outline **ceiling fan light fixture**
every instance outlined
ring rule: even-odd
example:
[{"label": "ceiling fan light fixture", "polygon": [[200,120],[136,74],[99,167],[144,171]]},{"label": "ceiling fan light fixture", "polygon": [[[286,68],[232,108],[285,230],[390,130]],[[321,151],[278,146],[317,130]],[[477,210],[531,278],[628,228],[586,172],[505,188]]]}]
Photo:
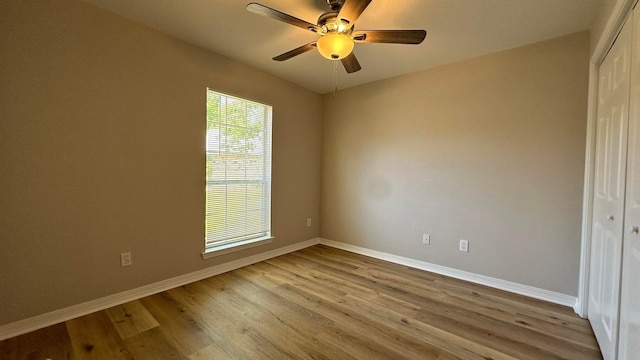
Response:
[{"label": "ceiling fan light fixture", "polygon": [[317,42],[317,48],[320,54],[324,57],[331,60],[339,60],[345,58],[353,51],[354,45],[353,39],[348,35],[335,32],[333,33],[329,33],[320,37]]},{"label": "ceiling fan light fixture", "polygon": [[[410,44],[421,44],[426,36],[426,30],[377,30],[355,31],[354,27],[359,17],[373,0],[326,0],[332,10],[320,14],[315,25],[309,22],[280,11],[258,3],[252,2],[247,5],[247,10],[256,14],[267,17],[313,32],[319,36],[318,40],[306,44],[274,57],[274,61],[284,61],[312,50],[315,47],[323,57],[330,60],[340,60],[347,73],[353,73],[359,71],[361,67],[354,53],[354,42],[365,43]],[[338,64],[334,62],[334,76]]]}]

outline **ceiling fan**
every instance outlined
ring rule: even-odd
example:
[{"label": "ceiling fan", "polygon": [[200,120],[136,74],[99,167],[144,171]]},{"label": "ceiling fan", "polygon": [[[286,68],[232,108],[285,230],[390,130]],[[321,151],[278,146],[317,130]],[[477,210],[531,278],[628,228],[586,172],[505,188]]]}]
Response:
[{"label": "ceiling fan", "polygon": [[248,11],[284,22],[316,33],[320,35],[319,39],[274,57],[273,60],[280,61],[286,60],[316,48],[323,57],[332,60],[340,60],[348,74],[359,71],[361,67],[353,52],[354,42],[363,43],[385,43],[408,44],[420,44],[426,37],[426,30],[363,30],[355,31],[354,26],[357,20],[372,0],[327,0],[331,10],[320,15],[316,25],[258,3],[250,3],[246,6]]}]

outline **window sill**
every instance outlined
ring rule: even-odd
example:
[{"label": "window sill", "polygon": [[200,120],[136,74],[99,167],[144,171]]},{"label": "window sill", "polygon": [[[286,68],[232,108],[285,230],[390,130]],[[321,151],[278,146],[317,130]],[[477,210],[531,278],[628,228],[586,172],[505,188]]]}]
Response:
[{"label": "window sill", "polygon": [[223,245],[207,249],[202,254],[202,259],[207,259],[218,256],[238,251],[243,250],[254,247],[268,244],[273,242],[274,237],[270,236],[266,237],[263,237],[252,239],[242,241]]}]

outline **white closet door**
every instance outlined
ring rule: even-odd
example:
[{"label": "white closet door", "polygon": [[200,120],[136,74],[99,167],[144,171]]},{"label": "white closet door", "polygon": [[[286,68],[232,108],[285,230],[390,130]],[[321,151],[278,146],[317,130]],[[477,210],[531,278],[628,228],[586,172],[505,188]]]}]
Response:
[{"label": "white closet door", "polygon": [[628,141],[627,172],[624,233],[620,319],[620,331],[619,360],[625,360],[640,359],[640,236],[638,228],[640,224],[640,6],[633,10],[633,44],[630,109]]},{"label": "white closet door", "polygon": [[596,137],[596,159],[595,170],[591,261],[588,316],[599,344],[605,360],[612,360],[616,358],[619,322],[619,308],[625,185],[625,166],[627,151],[627,132],[629,109],[629,93],[631,58],[631,38],[632,26],[631,21],[627,21],[600,68]]}]

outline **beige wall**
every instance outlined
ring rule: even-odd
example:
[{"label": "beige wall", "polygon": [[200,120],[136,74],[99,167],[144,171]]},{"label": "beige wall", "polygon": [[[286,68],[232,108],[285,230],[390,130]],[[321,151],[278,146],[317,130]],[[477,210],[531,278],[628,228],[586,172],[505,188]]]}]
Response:
[{"label": "beige wall", "polygon": [[[575,296],[578,282],[588,78],[589,35],[585,32],[341,91],[334,97],[326,95],[324,99],[321,223],[321,237]],[[458,239],[470,240],[470,253],[457,252]],[[431,246],[421,245],[422,233],[431,233]]]},{"label": "beige wall", "polygon": [[[205,268],[234,259],[317,237],[319,233],[320,169],[322,97],[256,70],[179,41],[78,1],[10,1],[3,1],[0,22],[0,325]],[[276,237],[274,244],[202,261],[204,230],[204,182],[205,91],[207,87],[273,105],[273,232]],[[133,267],[120,268],[118,255],[125,250],[133,253]],[[306,228],[306,217],[314,218],[313,227]]]}]

